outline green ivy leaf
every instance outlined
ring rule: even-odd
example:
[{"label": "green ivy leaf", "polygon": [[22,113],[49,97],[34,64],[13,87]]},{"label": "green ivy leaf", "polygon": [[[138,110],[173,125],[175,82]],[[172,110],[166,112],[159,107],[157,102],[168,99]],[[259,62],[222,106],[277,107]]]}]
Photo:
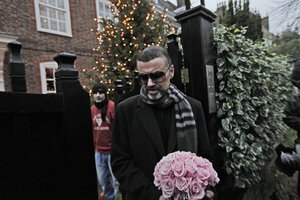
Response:
[{"label": "green ivy leaf", "polygon": [[242,178],[238,177],[235,177],[236,180],[235,181],[236,185],[240,187],[241,188],[245,188],[246,186],[245,182]]},{"label": "green ivy leaf", "polygon": [[251,141],[255,140],[254,139],[254,136],[251,134],[247,134],[247,138]]},{"label": "green ivy leaf", "polygon": [[237,65],[238,67],[238,64],[237,59],[233,58],[227,57],[227,59],[232,65],[236,67]]},{"label": "green ivy leaf", "polygon": [[222,126],[224,130],[229,132],[232,128],[232,127],[230,123],[230,119],[228,118],[224,118],[226,119],[222,119],[221,124],[222,122]]},{"label": "green ivy leaf", "polygon": [[234,149],[230,146],[226,146],[226,152],[228,153],[232,151]]},{"label": "green ivy leaf", "polygon": [[222,107],[223,111],[228,111],[233,107],[233,103],[231,102],[227,102],[223,103]]},{"label": "green ivy leaf", "polygon": [[228,48],[225,43],[219,43],[218,46],[217,50],[218,54],[222,54],[221,53],[228,50]]},{"label": "green ivy leaf", "polygon": [[261,145],[257,143],[253,143],[251,146],[252,150],[251,152],[255,153],[253,154],[256,155],[260,155],[262,153],[262,149]]},{"label": "green ivy leaf", "polygon": [[224,65],[225,64],[225,60],[222,58],[217,58],[216,62],[218,67],[220,67]]}]

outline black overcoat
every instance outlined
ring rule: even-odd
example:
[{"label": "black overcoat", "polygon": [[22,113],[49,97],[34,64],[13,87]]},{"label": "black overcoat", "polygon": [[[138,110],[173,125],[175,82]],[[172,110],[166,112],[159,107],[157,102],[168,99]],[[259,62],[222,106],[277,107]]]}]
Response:
[{"label": "black overcoat", "polygon": [[[164,148],[161,134],[158,126],[153,109],[142,101],[140,96],[136,95],[118,104],[113,128],[112,141],[112,148],[111,155],[113,172],[120,184],[120,189],[123,195],[123,199],[130,200],[158,200],[161,193],[153,184],[154,177],[153,176],[154,168],[163,156],[180,149],[176,149],[176,137],[175,116],[169,121],[165,121],[165,123],[170,123],[170,132],[169,136],[168,147]],[[198,155],[205,157],[211,160],[211,148],[209,142],[207,130],[202,106],[200,102],[190,97],[186,97],[192,107],[197,127],[198,137]]]}]

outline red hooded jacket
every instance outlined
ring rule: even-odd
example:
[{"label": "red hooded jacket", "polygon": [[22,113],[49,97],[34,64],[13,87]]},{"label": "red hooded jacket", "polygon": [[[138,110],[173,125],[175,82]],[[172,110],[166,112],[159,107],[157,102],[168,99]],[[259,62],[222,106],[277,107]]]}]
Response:
[{"label": "red hooded jacket", "polygon": [[113,101],[109,100],[108,103],[106,117],[106,121],[103,121],[101,117],[101,109],[98,109],[95,105],[91,106],[91,114],[93,126],[93,139],[94,143],[95,151],[97,151],[104,154],[110,154],[111,146],[112,127],[115,114],[115,106]]}]

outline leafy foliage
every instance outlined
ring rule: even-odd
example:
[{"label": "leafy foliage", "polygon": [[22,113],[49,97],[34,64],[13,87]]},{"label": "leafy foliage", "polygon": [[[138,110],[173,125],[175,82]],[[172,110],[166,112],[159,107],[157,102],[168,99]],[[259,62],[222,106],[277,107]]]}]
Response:
[{"label": "leafy foliage", "polygon": [[108,92],[111,93],[114,89],[115,86],[114,81],[119,78],[124,84],[134,78],[135,64],[137,55],[141,50],[150,45],[164,45],[166,41],[165,27],[166,23],[165,21],[166,17],[165,13],[160,14],[155,11],[153,4],[146,0],[112,0],[111,10],[114,15],[114,19],[99,17],[98,22],[100,27],[97,32],[98,45],[95,49],[99,55],[92,72],[85,72],[90,78],[90,82],[100,81],[104,83],[108,86]]},{"label": "leafy foliage", "polygon": [[263,35],[262,30],[261,15],[257,12],[251,12],[249,6],[250,3],[249,0],[244,0],[242,5],[241,1],[237,2],[239,1],[235,0],[233,3],[233,0],[229,0],[228,5],[224,12],[224,16],[221,16],[220,21],[221,24],[228,26],[234,25],[248,27],[247,32],[246,30],[245,36],[253,40],[258,40],[262,39]]},{"label": "leafy foliage", "polygon": [[285,103],[286,97],[292,87],[289,79],[290,69],[290,65],[287,61],[287,57],[270,54],[265,43],[257,44],[245,37],[246,28],[237,29],[235,26],[227,27],[220,25],[214,29],[214,40],[217,47],[217,76],[218,86],[216,92],[217,107],[218,109],[217,114],[220,125],[218,132],[219,140],[219,146],[226,151],[225,164],[226,172],[231,176],[234,181],[234,185],[239,188],[246,188],[260,181],[260,174],[264,166],[271,158],[274,146],[280,137],[280,133],[286,128],[282,121],[282,113]]}]

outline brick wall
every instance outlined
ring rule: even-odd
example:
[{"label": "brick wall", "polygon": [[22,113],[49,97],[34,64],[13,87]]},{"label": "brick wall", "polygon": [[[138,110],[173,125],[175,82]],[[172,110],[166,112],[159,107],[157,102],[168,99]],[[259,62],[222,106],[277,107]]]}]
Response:
[{"label": "brick wall", "polygon": [[[96,11],[95,0],[85,1],[69,0],[71,20],[72,37],[68,37],[47,33],[37,31],[34,6],[34,0],[1,0],[0,9],[0,32],[4,33],[8,33],[18,37],[18,41],[22,43],[21,58],[25,65],[27,91],[31,93],[41,93],[41,87],[39,63],[42,62],[52,62],[54,56],[61,52],[67,52],[75,54],[77,57],[75,64],[79,72],[81,72],[82,68],[92,67],[94,63],[94,57],[92,49],[96,46],[96,34],[90,30],[95,29],[97,25],[94,19],[96,16]],[[84,77],[81,73],[80,76],[80,81],[85,82]],[[7,89],[10,83],[6,80],[5,84]]]}]

